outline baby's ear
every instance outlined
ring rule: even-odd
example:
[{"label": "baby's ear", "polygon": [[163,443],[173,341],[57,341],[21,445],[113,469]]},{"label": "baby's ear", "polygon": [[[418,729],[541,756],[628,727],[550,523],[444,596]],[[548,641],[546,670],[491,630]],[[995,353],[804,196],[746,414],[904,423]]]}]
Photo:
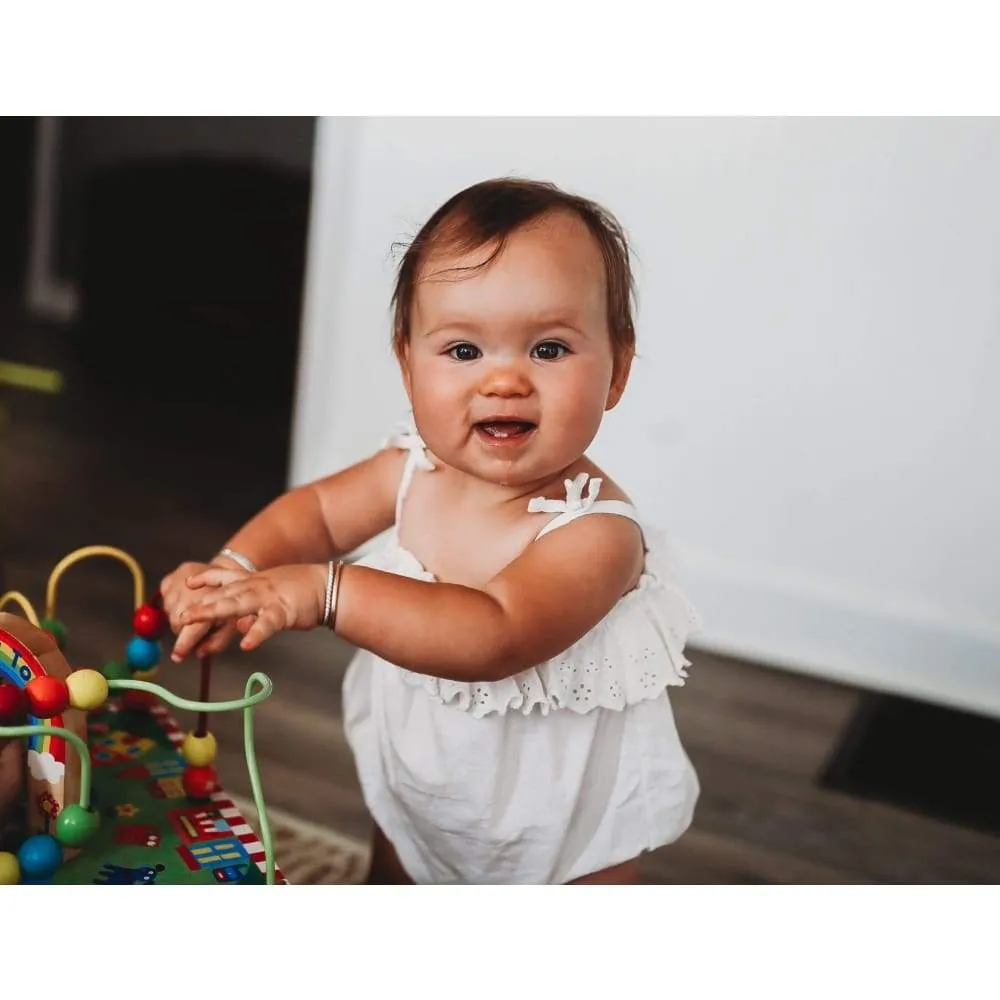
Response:
[{"label": "baby's ear", "polygon": [[629,350],[625,352],[617,352],[615,360],[611,383],[605,407],[606,412],[613,409],[621,399],[627,384],[635,351]]}]

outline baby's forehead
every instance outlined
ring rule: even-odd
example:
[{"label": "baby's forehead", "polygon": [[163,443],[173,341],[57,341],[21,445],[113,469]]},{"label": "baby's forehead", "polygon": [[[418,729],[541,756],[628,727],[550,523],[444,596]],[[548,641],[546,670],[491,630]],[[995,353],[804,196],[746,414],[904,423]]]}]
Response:
[{"label": "baby's forehead", "polygon": [[470,235],[469,226],[460,219],[445,222],[429,241],[416,274],[416,284],[458,280],[482,274],[496,263],[510,264],[513,257],[531,261],[556,261],[562,269],[579,272],[583,278],[590,280],[605,278],[605,264],[600,245],[582,218],[569,210],[561,209],[546,213],[519,226],[508,233],[484,240]]}]

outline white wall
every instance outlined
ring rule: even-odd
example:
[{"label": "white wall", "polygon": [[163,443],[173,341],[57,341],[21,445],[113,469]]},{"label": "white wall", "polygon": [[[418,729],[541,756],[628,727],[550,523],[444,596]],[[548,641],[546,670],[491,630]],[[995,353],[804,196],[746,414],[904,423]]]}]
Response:
[{"label": "white wall", "polygon": [[998,321],[1000,317],[1000,120],[995,119],[325,119],[319,124],[301,384],[290,477],[300,482],[367,454],[404,413],[405,402],[388,348],[392,241],[407,238],[441,201],[465,184],[507,172],[542,177],[606,202],[629,229],[639,261],[639,360],[623,404],[609,418],[593,451],[651,518],[672,532],[689,589],[707,617],[701,645],[832,677],[1000,713],[1000,630],[997,626],[1000,505],[995,439],[1000,423]]}]

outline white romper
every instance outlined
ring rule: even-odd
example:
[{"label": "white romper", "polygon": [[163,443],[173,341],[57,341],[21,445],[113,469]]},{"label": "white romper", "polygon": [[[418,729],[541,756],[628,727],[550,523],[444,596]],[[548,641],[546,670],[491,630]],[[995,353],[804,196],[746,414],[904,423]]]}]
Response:
[{"label": "white romper", "polygon": [[[362,649],[349,666],[343,686],[344,722],[366,804],[415,883],[562,884],[677,840],[690,825],[699,791],[698,779],[678,736],[666,688],[683,684],[689,663],[683,652],[686,637],[700,625],[698,614],[670,581],[655,534],[645,529],[646,566],[639,582],[592,630],[559,656],[498,682],[460,682],[410,672]],[[402,505],[414,472],[434,468],[416,431],[408,430],[388,442],[409,452],[398,492],[395,525],[382,548],[358,561],[362,564],[423,581],[435,579],[398,540]],[[596,500],[601,482],[583,474],[567,486],[567,501],[531,500],[529,511],[556,514],[538,535],[589,514],[610,513],[639,520],[634,508],[622,502]]]}]

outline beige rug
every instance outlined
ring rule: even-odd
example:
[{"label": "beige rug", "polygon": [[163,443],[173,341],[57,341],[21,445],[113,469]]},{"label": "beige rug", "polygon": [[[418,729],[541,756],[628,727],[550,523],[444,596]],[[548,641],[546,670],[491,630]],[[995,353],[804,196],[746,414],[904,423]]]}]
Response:
[{"label": "beige rug", "polygon": [[[275,809],[269,806],[267,810],[276,862],[290,884],[307,885],[359,884],[363,881],[367,869],[369,849],[367,844]],[[258,814],[251,801],[233,796],[233,802],[251,827],[259,834]]]}]

